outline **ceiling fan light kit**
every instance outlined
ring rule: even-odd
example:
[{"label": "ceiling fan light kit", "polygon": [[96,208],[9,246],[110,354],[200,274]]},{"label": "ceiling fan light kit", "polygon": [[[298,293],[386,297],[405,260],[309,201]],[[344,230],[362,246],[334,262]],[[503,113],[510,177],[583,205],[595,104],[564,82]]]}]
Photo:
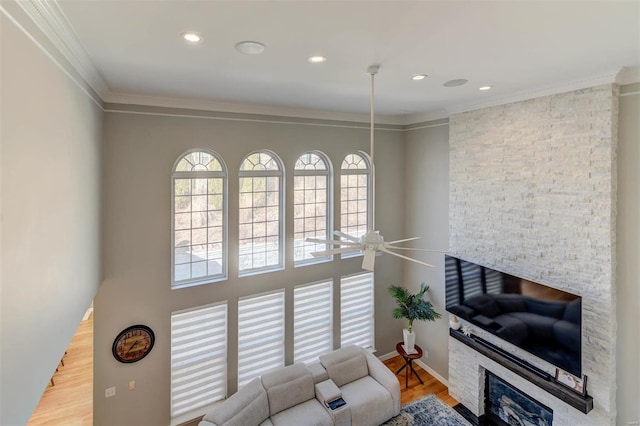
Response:
[{"label": "ceiling fan light kit", "polygon": [[380,252],[395,256],[399,258],[430,267],[435,266],[398,253],[391,250],[407,250],[442,253],[441,251],[402,247],[394,245],[396,244],[419,239],[421,237],[415,237],[388,242],[384,242],[384,237],[375,228],[375,188],[374,163],[375,149],[374,132],[375,128],[374,121],[374,79],[379,70],[379,65],[372,65],[368,67],[367,72],[370,76],[371,87],[370,98],[370,148],[371,172],[368,177],[371,190],[371,195],[369,199],[369,210],[371,214],[371,223],[366,233],[360,237],[350,235],[337,230],[332,233],[340,239],[325,240],[312,238],[306,238],[306,242],[325,244],[334,247],[329,249],[310,253],[315,257],[325,257],[331,255],[362,252],[363,256],[362,269],[370,271],[374,271],[376,255]]}]

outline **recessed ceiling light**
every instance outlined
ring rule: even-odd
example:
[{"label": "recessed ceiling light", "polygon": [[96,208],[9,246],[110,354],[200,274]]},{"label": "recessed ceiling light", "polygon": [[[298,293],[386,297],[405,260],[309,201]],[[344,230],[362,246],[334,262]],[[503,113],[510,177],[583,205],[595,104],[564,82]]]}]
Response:
[{"label": "recessed ceiling light", "polygon": [[455,80],[450,80],[444,83],[443,86],[448,87],[454,87],[463,85],[467,83],[469,81],[465,79],[453,79]]},{"label": "recessed ceiling light", "polygon": [[244,54],[251,55],[257,55],[263,53],[265,49],[265,45],[259,42],[255,41],[243,41],[235,44],[235,49]]},{"label": "recessed ceiling light", "polygon": [[191,43],[198,43],[202,41],[202,40],[201,36],[196,33],[192,32],[185,32],[180,34],[180,36],[183,40],[188,42]]},{"label": "recessed ceiling light", "polygon": [[422,80],[428,76],[425,74],[415,74],[417,75],[413,75],[412,79],[417,81]]},{"label": "recessed ceiling light", "polygon": [[312,56],[308,58],[308,62],[312,63],[313,64],[317,64],[326,62],[327,58],[323,56],[319,56],[319,55],[317,56]]},{"label": "recessed ceiling light", "polygon": [[483,86],[478,88],[480,89],[478,90],[482,91],[486,91],[492,89],[492,86]]}]

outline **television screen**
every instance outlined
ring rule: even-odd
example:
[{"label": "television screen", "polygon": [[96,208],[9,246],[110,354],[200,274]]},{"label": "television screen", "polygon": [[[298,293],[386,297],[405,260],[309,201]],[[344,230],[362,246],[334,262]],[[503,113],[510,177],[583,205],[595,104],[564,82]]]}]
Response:
[{"label": "television screen", "polygon": [[471,323],[576,376],[581,377],[581,297],[538,283],[485,267],[456,257],[445,255],[445,272],[446,306],[447,311]]}]

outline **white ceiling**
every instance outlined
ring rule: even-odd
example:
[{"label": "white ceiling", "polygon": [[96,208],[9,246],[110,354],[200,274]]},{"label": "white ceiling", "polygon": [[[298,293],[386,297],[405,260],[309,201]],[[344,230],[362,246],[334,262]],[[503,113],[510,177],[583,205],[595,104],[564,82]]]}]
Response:
[{"label": "white ceiling", "polygon": [[[381,64],[376,81],[376,113],[388,116],[430,116],[460,110],[469,105],[486,104],[538,92],[611,79],[622,67],[640,69],[640,2],[524,1],[244,1],[151,1],[59,0],[59,5],[108,87],[107,102],[126,99],[123,94],[210,102],[274,106],[282,108],[324,110],[349,113],[367,113],[369,106],[369,82],[366,70],[370,64]],[[234,44],[243,40],[257,40],[267,45],[264,54],[250,57],[235,51]],[[177,35],[188,30],[199,32],[205,40],[198,46],[186,46]],[[442,83],[459,78],[470,80],[465,86],[446,88]],[[310,65],[306,58],[314,54],[327,56],[327,63]],[[430,75],[422,81],[410,80],[416,72]],[[494,85],[491,91],[479,92],[481,85]]]}]

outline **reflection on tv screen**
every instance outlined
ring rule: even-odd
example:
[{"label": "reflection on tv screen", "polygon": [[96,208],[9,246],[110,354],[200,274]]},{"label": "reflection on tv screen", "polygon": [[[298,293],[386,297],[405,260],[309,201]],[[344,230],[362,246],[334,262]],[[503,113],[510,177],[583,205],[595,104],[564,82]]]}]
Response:
[{"label": "reflection on tv screen", "polygon": [[453,256],[445,255],[446,310],[451,313],[501,338],[566,371],[579,377],[581,372],[581,297],[521,278],[485,267]]}]

